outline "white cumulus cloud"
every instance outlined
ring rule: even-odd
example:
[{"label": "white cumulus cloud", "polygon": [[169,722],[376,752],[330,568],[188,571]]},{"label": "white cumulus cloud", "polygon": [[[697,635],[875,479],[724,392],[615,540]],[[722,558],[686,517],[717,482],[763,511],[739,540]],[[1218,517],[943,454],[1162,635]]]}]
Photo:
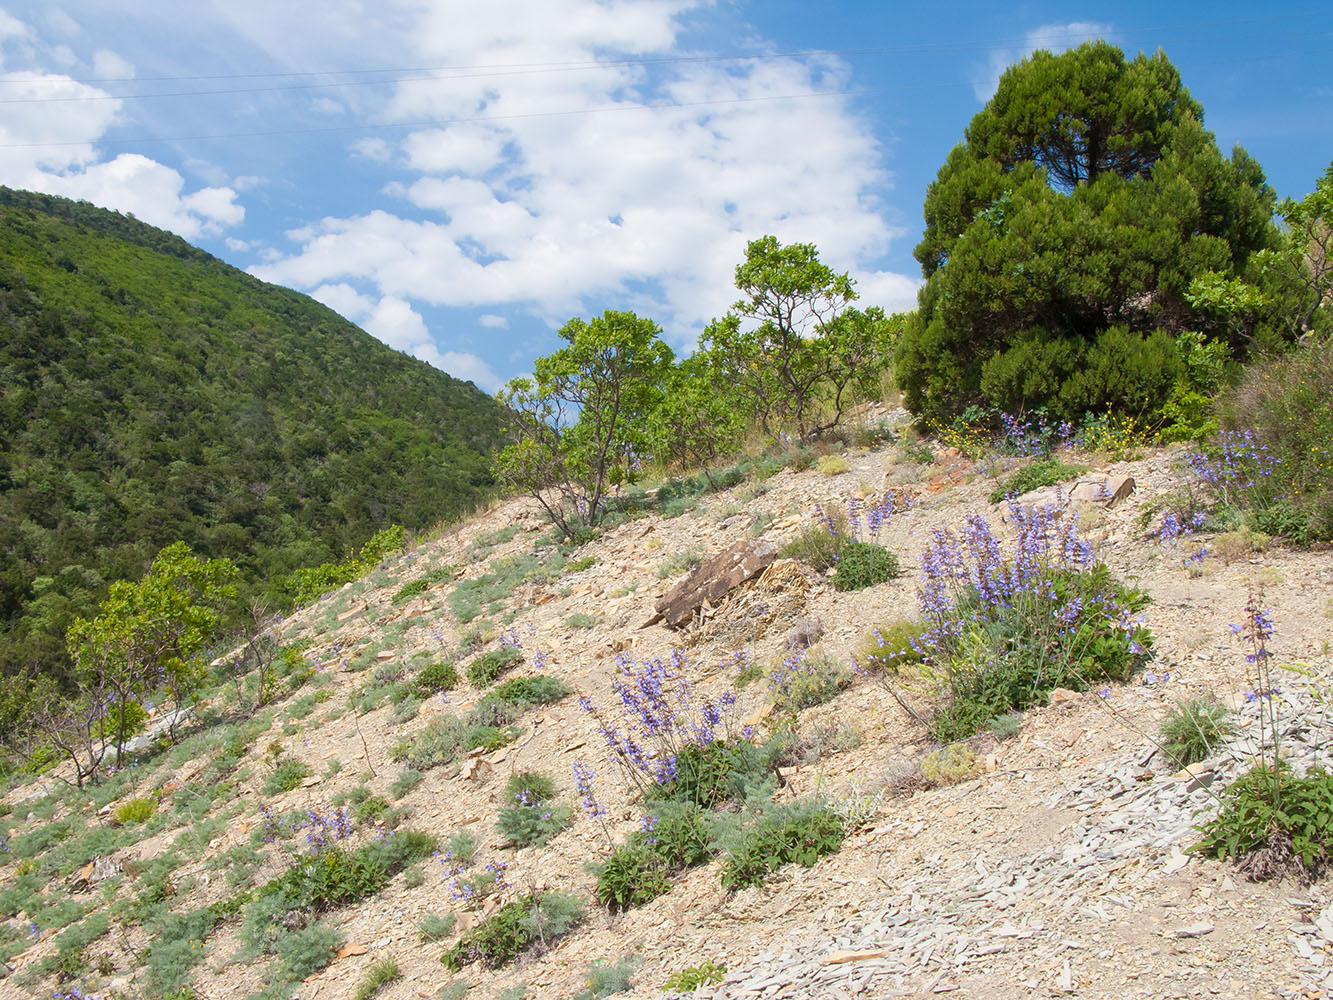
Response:
[{"label": "white cumulus cloud", "polygon": [[504,5],[395,6],[398,15],[411,14],[402,40],[414,65],[468,68],[399,83],[382,113],[383,120],[437,122],[397,137],[357,142],[356,154],[399,165],[407,172],[383,187],[393,202],[357,215],[324,219],[291,234],[295,249],[253,270],[262,277],[308,289],[339,282],[372,283],[380,296],[436,306],[522,309],[556,326],[573,314],[627,306],[655,317],[682,346],[734,300],[733,273],[748,241],[770,232],[785,241],[814,242],[829,265],[861,275],[864,305],[907,306],[916,282],[872,266],[904,230],[869,193],[891,180],[871,130],[844,98],[809,95],[848,89],[850,71],[836,58],[768,59],[737,63],[669,62],[694,2],[654,0],[528,0]]}]

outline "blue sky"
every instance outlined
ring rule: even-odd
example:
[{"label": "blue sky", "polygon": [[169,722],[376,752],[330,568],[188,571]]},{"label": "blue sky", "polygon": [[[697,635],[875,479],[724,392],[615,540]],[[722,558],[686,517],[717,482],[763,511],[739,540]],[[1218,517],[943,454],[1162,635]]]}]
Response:
[{"label": "blue sky", "polygon": [[491,391],[559,344],[554,332],[569,317],[625,307],[658,320],[674,348],[688,352],[704,325],[733,300],[732,274],[748,240],[766,234],[817,244],[826,262],[856,276],[864,305],[910,308],[920,275],[913,257],[925,188],[1006,65],[1037,47],[1059,50],[1101,36],[1132,53],[1161,47],[1177,66],[1224,150],[1239,142],[1261,162],[1279,195],[1303,196],[1333,156],[1333,16],[1327,4],[1117,3],[950,4],[746,2],[691,0],[521,0],[493,2],[247,0],[0,2],[0,183],[87,199],[175,231],[237,267],[312,294],[388,343]]}]

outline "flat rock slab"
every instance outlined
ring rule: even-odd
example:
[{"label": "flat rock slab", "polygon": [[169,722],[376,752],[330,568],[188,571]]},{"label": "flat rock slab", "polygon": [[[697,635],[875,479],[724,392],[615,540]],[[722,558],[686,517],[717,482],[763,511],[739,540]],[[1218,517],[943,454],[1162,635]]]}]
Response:
[{"label": "flat rock slab", "polygon": [[691,571],[684,580],[660,599],[655,605],[656,615],[650,623],[663,620],[674,628],[689,621],[695,612],[706,604],[716,605],[733,589],[763,572],[775,561],[777,553],[776,546],[768,542],[750,540],[740,542],[708,559]]},{"label": "flat rock slab", "polygon": [[1070,500],[1102,504],[1107,507],[1113,507],[1135,491],[1135,482],[1133,477],[1122,475],[1084,479],[1077,482],[1070,492]]}]

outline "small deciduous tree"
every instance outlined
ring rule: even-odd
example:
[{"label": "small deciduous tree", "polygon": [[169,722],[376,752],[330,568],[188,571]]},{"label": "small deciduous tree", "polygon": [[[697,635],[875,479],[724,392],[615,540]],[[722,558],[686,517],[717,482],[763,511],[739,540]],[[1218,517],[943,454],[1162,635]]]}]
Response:
[{"label": "small deciduous tree", "polygon": [[51,738],[74,763],[78,784],[95,771],[110,748],[118,758],[131,731],[136,708],[142,711],[142,702],[157,692],[179,707],[186,704],[195,694],[207,671],[202,652],[222,624],[226,602],[235,596],[235,567],[226,559],[202,560],[182,541],[161,549],[146,575],[138,582],[115,581],[95,618],[75,620],[67,634],[68,650],[75,664],[78,692],[63,725],[54,725]]},{"label": "small deciduous tree", "polygon": [[566,537],[575,537],[579,528],[596,526],[605,514],[609,488],[629,478],[635,461],[648,445],[648,418],[661,399],[663,378],[670,369],[674,355],[660,337],[659,326],[630,312],[607,311],[592,320],[571,319],[558,333],[568,346],[536,360],[532,377],[513,379],[499,397],[511,412],[511,443],[500,452],[494,466],[497,477],[508,487],[535,497]]},{"label": "small deciduous tree", "polygon": [[839,422],[848,387],[875,382],[888,361],[890,325],[879,308],[861,312],[847,308],[857,297],[850,275],[837,273],[821,262],[813,244],[783,245],[772,235],[748,243],[745,260],[735,270],[736,287],[743,294],[726,316],[712,322],[701,340],[707,355],[765,433],[776,439],[782,423],[790,422],[803,442],[818,436]]},{"label": "small deciduous tree", "polygon": [[1272,317],[1288,338],[1303,341],[1333,337],[1333,162],[1317,182],[1315,190],[1301,200],[1284,199],[1277,209],[1286,227],[1280,246],[1255,256],[1260,258],[1256,283],[1267,292],[1265,299],[1272,304]]}]

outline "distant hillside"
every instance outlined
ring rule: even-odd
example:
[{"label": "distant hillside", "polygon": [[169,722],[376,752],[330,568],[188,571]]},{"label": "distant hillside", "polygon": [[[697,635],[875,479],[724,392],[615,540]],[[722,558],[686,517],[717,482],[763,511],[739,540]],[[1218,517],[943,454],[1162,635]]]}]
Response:
[{"label": "distant hillside", "polygon": [[0,188],[0,671],[11,673],[32,665],[57,670],[69,618],[93,607],[109,581],[139,575],[158,548],[180,538],[206,555],[232,557],[252,582],[339,557],[390,522],[421,529],[474,505],[490,485],[489,456],[498,439],[500,409],[485,393],[384,345],[306,295],[262,282],[161,230],[88,204]]}]

